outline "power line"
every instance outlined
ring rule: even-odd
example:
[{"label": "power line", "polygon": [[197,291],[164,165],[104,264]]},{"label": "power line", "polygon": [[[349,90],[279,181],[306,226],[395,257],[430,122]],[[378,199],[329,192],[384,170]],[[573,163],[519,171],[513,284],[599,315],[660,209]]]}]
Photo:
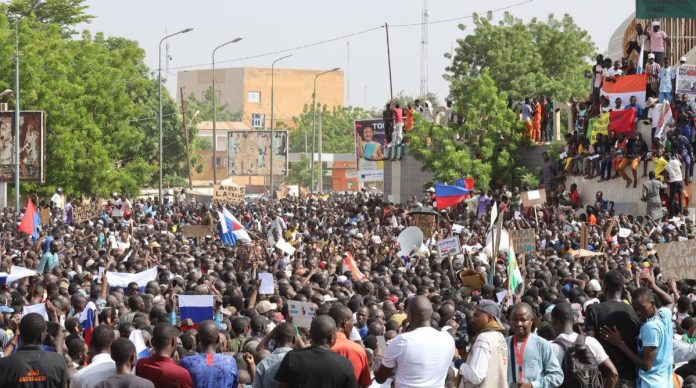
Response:
[{"label": "power line", "polygon": [[[308,48],[338,41],[365,34],[384,28],[384,24],[374,27],[348,34],[324,40],[297,46],[290,48],[272,51],[254,55],[219,61],[216,63],[227,63],[259,58],[268,56],[281,54],[297,50]],[[427,25],[445,23],[473,18],[473,15],[431,21],[427,21]],[[498,8],[487,12],[495,13],[530,3],[536,0],[528,0]],[[209,66],[213,63],[208,62],[206,63],[201,63],[168,68],[171,70],[176,70],[193,68],[198,67]],[[416,26],[420,27],[424,25],[423,21],[418,23],[400,24],[389,25],[395,27],[412,27]]]}]

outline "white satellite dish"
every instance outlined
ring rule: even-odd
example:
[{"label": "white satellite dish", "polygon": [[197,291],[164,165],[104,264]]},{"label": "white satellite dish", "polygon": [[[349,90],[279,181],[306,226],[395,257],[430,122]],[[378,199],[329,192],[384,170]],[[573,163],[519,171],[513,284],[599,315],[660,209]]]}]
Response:
[{"label": "white satellite dish", "polygon": [[401,251],[397,253],[399,257],[408,257],[413,252],[422,248],[424,236],[420,228],[413,226],[406,228],[401,232],[397,238],[398,243]]}]

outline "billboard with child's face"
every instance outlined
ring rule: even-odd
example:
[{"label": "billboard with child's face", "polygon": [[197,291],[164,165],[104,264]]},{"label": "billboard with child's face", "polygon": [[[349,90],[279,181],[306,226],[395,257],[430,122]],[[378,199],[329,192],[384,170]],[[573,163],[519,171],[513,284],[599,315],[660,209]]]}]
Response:
[{"label": "billboard with child's face", "polygon": [[[25,111],[20,113],[19,144],[19,156],[20,180],[25,181],[44,182],[44,111]],[[14,182],[15,178],[16,158],[15,141],[14,112],[10,111],[0,112],[0,182]]]},{"label": "billboard with child's face", "polygon": [[355,120],[356,147],[356,154],[359,180],[363,182],[382,182],[384,178],[384,148],[387,143],[386,130],[384,121],[380,119],[374,119],[370,120]]}]

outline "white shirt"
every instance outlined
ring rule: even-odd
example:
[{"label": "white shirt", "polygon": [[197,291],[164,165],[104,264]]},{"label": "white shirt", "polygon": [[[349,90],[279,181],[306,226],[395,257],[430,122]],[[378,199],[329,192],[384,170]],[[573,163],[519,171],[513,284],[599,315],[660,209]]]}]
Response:
[{"label": "white shirt", "polygon": [[681,169],[681,163],[677,158],[671,159],[665,168],[665,170],[669,175],[669,181],[670,183],[674,182],[678,182],[683,180]]},{"label": "white shirt", "polygon": [[[585,344],[595,359],[598,365],[600,365],[606,361],[609,357],[604,349],[601,345],[595,338],[586,335],[585,340]],[[551,342],[552,348],[560,364],[562,365],[564,355],[565,351],[562,347],[554,342]],[[559,335],[557,338],[574,344],[577,339],[578,334],[574,332],[568,334],[564,333]]]},{"label": "white shirt", "polygon": [[442,332],[430,327],[422,327],[412,331],[400,334],[390,341],[381,364],[388,368],[395,368],[395,374],[394,379],[397,387],[404,388],[433,387],[444,387],[446,377],[455,352],[454,338],[448,333]]},{"label": "white shirt", "polygon": [[605,70],[604,75],[608,77],[610,77],[621,76],[623,73],[621,69],[614,69],[612,66],[612,68]]},{"label": "white shirt", "polygon": [[472,347],[471,352],[471,356],[469,360],[461,365],[459,371],[463,378],[461,386],[467,381],[475,385],[481,384],[486,377],[486,374],[491,356],[491,345],[488,339],[485,335],[479,335]]},{"label": "white shirt", "polygon": [[55,208],[62,208],[63,206],[62,202],[62,198],[60,194],[56,193],[55,192],[51,198],[51,202]]},{"label": "white shirt", "polygon": [[93,357],[91,364],[76,372],[71,381],[70,386],[72,388],[90,388],[114,374],[116,371],[115,363],[112,359],[110,354],[102,353]]}]

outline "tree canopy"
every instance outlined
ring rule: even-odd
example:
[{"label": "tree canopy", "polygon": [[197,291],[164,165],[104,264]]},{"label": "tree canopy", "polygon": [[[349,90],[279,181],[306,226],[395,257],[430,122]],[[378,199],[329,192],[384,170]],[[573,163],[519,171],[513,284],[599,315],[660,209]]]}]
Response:
[{"label": "tree canopy", "polygon": [[[578,27],[567,13],[560,21],[550,14],[545,22],[534,18],[528,24],[508,13],[496,24],[490,12],[486,17],[474,14],[473,21],[475,26],[473,33],[458,40],[453,59],[449,53],[444,55],[452,60],[452,64],[446,70],[445,78],[451,81],[466,77],[479,77],[485,68],[498,88],[518,100],[528,97],[551,96],[559,100],[566,100],[576,96],[584,97],[588,94],[587,79],[583,77],[596,48],[587,32]],[[460,29],[464,30],[464,26],[460,24]]]},{"label": "tree canopy", "polygon": [[[118,37],[109,37],[84,31],[78,39],[65,32],[77,23],[90,20],[91,16],[84,14],[83,0],[52,0],[24,18],[20,27],[20,72],[21,110],[46,110],[45,148],[46,185],[25,185],[26,189],[49,194],[57,186],[63,187],[68,194],[106,194],[114,190],[136,194],[143,185],[157,183],[159,146],[157,81],[144,62],[145,53],[136,42]],[[173,99],[166,92],[163,96],[164,170],[167,175],[185,175],[184,136],[177,107]],[[16,0],[0,7],[0,87],[14,89],[14,26],[10,9],[23,9],[30,1]],[[61,3],[65,8],[53,7]]]}]

